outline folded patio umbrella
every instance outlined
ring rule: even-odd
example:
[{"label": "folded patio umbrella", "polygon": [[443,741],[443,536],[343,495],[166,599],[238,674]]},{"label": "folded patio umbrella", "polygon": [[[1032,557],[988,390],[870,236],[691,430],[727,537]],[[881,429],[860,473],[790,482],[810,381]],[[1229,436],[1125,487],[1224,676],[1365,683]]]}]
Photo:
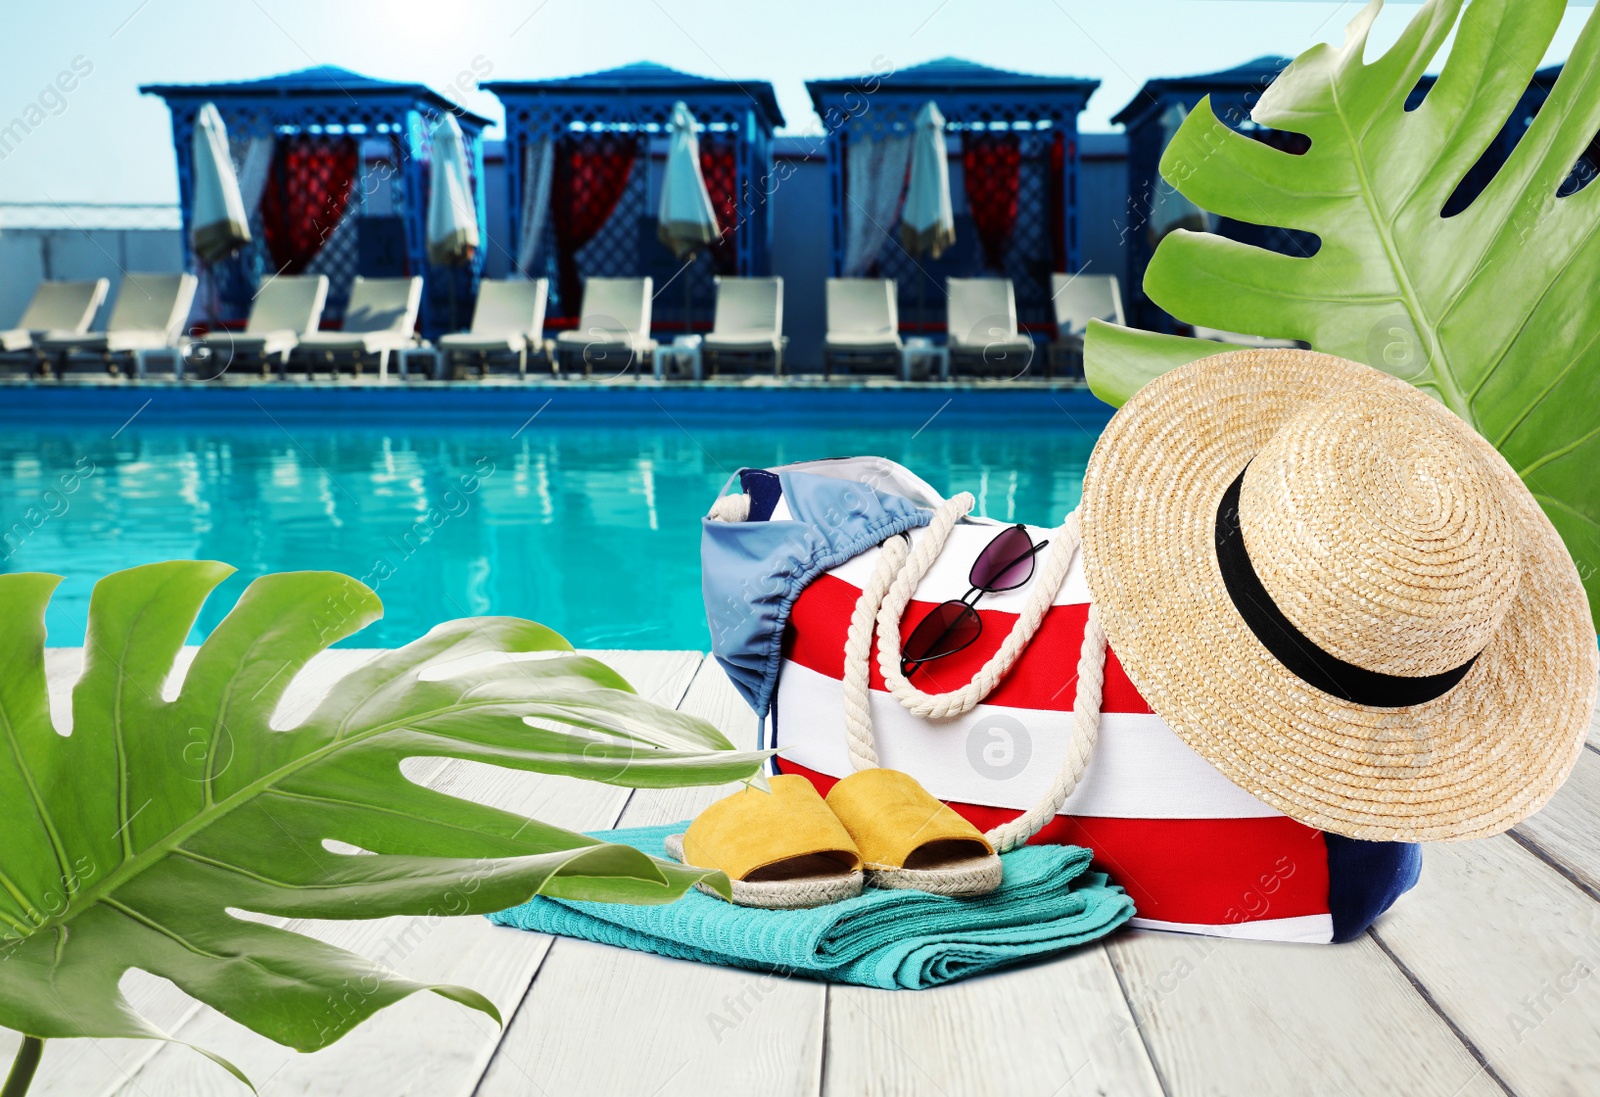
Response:
[{"label": "folded patio umbrella", "polygon": [[694,118],[686,104],[680,100],[674,106],[669,124],[670,142],[658,211],[658,237],[681,261],[709,246],[719,236],[719,227],[701,168]]},{"label": "folded patio umbrella", "polygon": [[[1165,235],[1178,228],[1200,231],[1212,231],[1215,219],[1163,179],[1157,178],[1154,184],[1148,233],[1151,244],[1157,244]],[[1182,104],[1174,103],[1161,117],[1163,131],[1162,150],[1166,149],[1187,117],[1187,111]]]},{"label": "folded patio umbrella", "polygon": [[461,131],[453,114],[445,111],[433,127],[426,243],[429,262],[442,266],[460,266],[471,261],[480,243],[476,204]]},{"label": "folded patio umbrella", "polygon": [[211,263],[229,256],[251,240],[246,210],[230,155],[226,127],[216,106],[208,101],[199,108],[192,138],[193,186],[192,242],[194,251],[202,262]]},{"label": "folded patio umbrella", "polygon": [[[858,897],[807,910],[768,910],[740,907],[694,890],[669,906],[645,906],[576,902],[544,898],[489,916],[495,923],[696,961],[889,989],[923,989],[1053,954],[1106,935],[1133,916],[1133,902],[1102,874],[1089,871],[1092,852],[1078,846],[1025,846],[1003,856],[1005,880],[999,890],[983,897],[959,899],[913,891],[868,889]],[[592,837],[627,844],[663,859],[665,837],[685,831],[688,823],[601,832]]]},{"label": "folded patio umbrella", "polygon": [[948,162],[944,134],[945,118],[931,99],[921,108],[915,122],[907,191],[902,213],[901,232],[902,244],[914,255],[927,255],[936,260],[955,240]]}]

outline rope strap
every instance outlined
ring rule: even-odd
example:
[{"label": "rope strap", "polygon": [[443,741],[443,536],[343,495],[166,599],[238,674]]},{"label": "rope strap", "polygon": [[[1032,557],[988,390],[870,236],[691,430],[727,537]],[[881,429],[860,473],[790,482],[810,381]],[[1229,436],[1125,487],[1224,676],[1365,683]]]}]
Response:
[{"label": "rope strap", "polygon": [[749,495],[744,493],[735,493],[720,497],[715,500],[710,511],[706,516],[709,520],[721,522],[744,522],[748,520],[751,503]]},{"label": "rope strap", "polygon": [[[922,718],[939,719],[966,714],[994,690],[1036,634],[1070,568],[1081,539],[1076,510],[1054,534],[1051,548],[1023,611],[999,649],[965,687],[942,694],[928,694],[911,685],[901,670],[900,620],[919,582],[942,550],[956,522],[970,512],[975,500],[969,493],[960,493],[942,505],[913,549],[905,537],[892,537],[880,547],[880,559],[855,606],[846,640],[843,687],[848,749],[855,770],[878,766],[870,712],[870,654],[875,626],[879,642],[879,667],[892,696],[910,712]],[[1041,801],[1015,820],[991,830],[986,837],[1002,852],[1023,844],[1056,815],[1080,779],[1098,736],[1106,643],[1095,607],[1090,607],[1079,661],[1072,737],[1059,774]]]}]

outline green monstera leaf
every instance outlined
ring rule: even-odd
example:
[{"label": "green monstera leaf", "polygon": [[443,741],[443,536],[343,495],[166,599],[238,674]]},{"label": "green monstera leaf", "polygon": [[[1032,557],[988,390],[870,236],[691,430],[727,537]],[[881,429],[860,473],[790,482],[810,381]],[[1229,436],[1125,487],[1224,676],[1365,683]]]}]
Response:
[{"label": "green monstera leaf", "polygon": [[[642,700],[620,676],[537,623],[502,617],[452,621],[344,677],[299,726],[277,731],[268,724],[289,683],[315,654],[380,617],[382,604],[369,588],[343,575],[315,572],[276,574],[256,580],[198,651],[174,700],[163,700],[164,685],[204,600],[234,569],[214,562],[175,562],[138,567],[103,578],[92,593],[83,674],[72,692],[72,733],[62,737],[52,725],[44,666],[44,613],[58,578],[39,574],[0,575],[0,973],[0,1024],[33,1037],[166,1037],[123,998],[118,981],[130,967],[156,974],[263,1036],[302,1051],[323,1048],[382,1007],[426,989],[500,1019],[490,1001],[466,987],[415,983],[350,952],[229,912],[330,919],[494,911],[543,895],[630,903],[667,903],[704,878],[726,890],[723,877],[657,862],[637,852],[430,790],[405,778],[400,763],[414,757],[455,758],[633,786],[711,785],[752,776],[762,755],[738,752],[710,724]],[[467,659],[499,651],[548,653],[530,661]],[[324,841],[346,843],[362,853],[333,853]]]},{"label": "green monstera leaf", "polygon": [[[1489,439],[1519,472],[1565,539],[1600,617],[1600,388],[1600,184],[1558,198],[1558,192],[1600,127],[1600,20],[1590,17],[1552,93],[1488,188],[1458,216],[1440,216],[1447,200],[1503,126],[1541,61],[1563,14],[1563,0],[1431,0],[1421,8],[1393,47],[1367,64],[1367,34],[1382,5],[1376,0],[1351,21],[1343,47],[1316,46],[1299,56],[1262,95],[1251,117],[1264,126],[1306,134],[1312,143],[1304,156],[1279,151],[1228,129],[1204,100],[1187,119],[1163,155],[1161,172],[1182,194],[1209,211],[1244,221],[1313,232],[1322,244],[1312,257],[1288,257],[1199,232],[1176,231],[1160,243],[1145,278],[1145,292],[1172,315],[1193,324],[1308,342],[1313,348],[1379,367],[1432,393]],[[1093,391],[1115,406],[1163,371],[1224,349],[1215,344],[1095,324],[1086,341],[1086,368]],[[1456,37],[1437,81],[1414,112],[1403,104],[1454,28]]]}]

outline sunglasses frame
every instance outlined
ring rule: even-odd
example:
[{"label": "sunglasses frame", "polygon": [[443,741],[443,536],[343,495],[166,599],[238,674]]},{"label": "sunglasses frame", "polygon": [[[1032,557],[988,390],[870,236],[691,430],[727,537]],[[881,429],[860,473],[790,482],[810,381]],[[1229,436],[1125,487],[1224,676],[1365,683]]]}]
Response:
[{"label": "sunglasses frame", "polygon": [[[1036,555],[1050,543],[1048,539],[1034,543],[1024,524],[1018,523],[999,531],[978,555],[969,571],[969,582],[982,557],[1002,537],[1014,531],[1022,531],[1031,546],[1028,550],[1007,562],[999,569],[998,574],[1003,575],[1026,559],[1030,564],[1027,574],[1017,582],[1003,587],[995,587],[973,584],[960,599],[946,601],[930,609],[912,630],[907,639],[912,640],[921,626],[942,609],[959,605],[971,616],[976,626],[970,639],[955,647],[913,661],[902,653],[901,672],[907,678],[922,666],[966,649],[981,637],[982,621],[975,608],[977,601],[985,594],[995,594],[1017,589],[1027,584],[1034,577]],[[953,623],[935,637],[936,641],[949,634],[953,627]]]}]

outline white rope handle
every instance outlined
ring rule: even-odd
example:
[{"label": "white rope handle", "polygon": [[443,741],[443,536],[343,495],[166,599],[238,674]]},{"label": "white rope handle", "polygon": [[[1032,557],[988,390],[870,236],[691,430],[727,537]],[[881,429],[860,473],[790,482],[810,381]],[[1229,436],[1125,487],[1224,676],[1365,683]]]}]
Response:
[{"label": "white rope handle", "polygon": [[735,493],[720,497],[715,501],[706,517],[711,521],[736,523],[748,521],[751,503],[749,495],[744,493]]},{"label": "white rope handle", "polygon": [[[843,683],[848,749],[855,770],[878,766],[870,712],[870,656],[874,627],[879,635],[879,667],[894,698],[914,715],[937,719],[967,713],[997,687],[1035,635],[1066,576],[1081,539],[1075,510],[1055,533],[1053,545],[1024,610],[1000,648],[965,687],[942,694],[928,694],[911,685],[900,671],[900,620],[914,590],[943,547],[955,522],[975,505],[970,493],[959,493],[937,510],[927,532],[912,550],[904,537],[892,537],[881,546],[879,562],[858,599],[847,635]],[[991,830],[986,837],[1002,852],[1023,844],[1055,816],[1080,779],[1098,735],[1106,644],[1097,613],[1091,604],[1080,654],[1073,730],[1066,757],[1054,783],[1041,801],[1015,820]]]}]

